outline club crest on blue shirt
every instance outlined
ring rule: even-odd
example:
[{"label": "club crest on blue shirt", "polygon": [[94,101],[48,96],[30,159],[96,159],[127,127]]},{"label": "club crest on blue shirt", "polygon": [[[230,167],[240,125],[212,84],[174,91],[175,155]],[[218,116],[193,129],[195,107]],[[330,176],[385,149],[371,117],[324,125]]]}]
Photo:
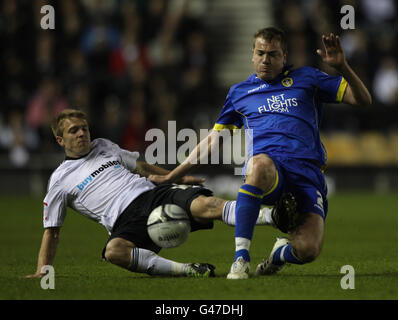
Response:
[{"label": "club crest on blue shirt", "polygon": [[287,77],[283,79],[282,80],[281,82],[283,86],[288,87],[292,86],[293,82],[293,79],[289,77]]}]

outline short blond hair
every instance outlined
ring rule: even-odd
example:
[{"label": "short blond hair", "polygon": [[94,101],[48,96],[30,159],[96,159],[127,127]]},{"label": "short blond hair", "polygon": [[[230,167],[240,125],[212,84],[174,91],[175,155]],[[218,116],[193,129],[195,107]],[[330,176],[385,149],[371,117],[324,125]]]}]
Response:
[{"label": "short blond hair", "polygon": [[253,38],[253,49],[255,46],[255,42],[257,38],[261,38],[267,41],[267,42],[271,42],[274,39],[278,40],[280,43],[283,53],[287,52],[287,41],[285,32],[283,30],[276,27],[269,27],[258,30],[254,35]]},{"label": "short blond hair", "polygon": [[55,137],[59,136],[62,137],[63,135],[64,126],[63,123],[65,119],[74,118],[78,118],[83,119],[87,121],[87,117],[86,113],[80,110],[76,109],[64,109],[64,110],[57,114],[55,118],[53,120],[51,124],[51,128],[53,133]]}]

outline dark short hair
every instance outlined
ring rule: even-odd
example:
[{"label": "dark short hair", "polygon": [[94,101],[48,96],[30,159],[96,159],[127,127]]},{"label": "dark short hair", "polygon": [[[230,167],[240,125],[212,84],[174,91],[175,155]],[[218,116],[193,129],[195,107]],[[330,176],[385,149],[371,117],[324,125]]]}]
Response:
[{"label": "dark short hair", "polygon": [[253,41],[253,49],[255,46],[255,42],[257,38],[262,38],[267,41],[269,42],[275,39],[279,41],[283,52],[285,53],[287,50],[287,43],[286,36],[284,31],[276,27],[266,27],[268,28],[263,28],[259,30],[254,34]]},{"label": "dark short hair", "polygon": [[87,117],[85,113],[83,111],[76,109],[64,109],[64,110],[57,114],[55,118],[53,120],[51,124],[51,128],[53,133],[55,137],[60,136],[62,137],[64,128],[63,123],[64,120],[70,118],[79,118],[87,121]]}]

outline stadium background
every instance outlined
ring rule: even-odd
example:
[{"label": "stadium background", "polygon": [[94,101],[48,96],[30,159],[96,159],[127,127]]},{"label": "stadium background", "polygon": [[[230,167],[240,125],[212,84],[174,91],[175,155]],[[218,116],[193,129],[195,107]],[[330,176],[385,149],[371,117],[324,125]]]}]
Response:
[{"label": "stadium background", "polygon": [[[49,121],[54,114],[64,108],[78,106],[89,114],[92,136],[109,138],[124,148],[144,152],[150,142],[145,142],[145,132],[151,128],[160,128],[167,134],[167,120],[176,120],[177,128],[211,128],[221,108],[229,86],[244,79],[252,73],[251,54],[252,34],[261,27],[271,25],[281,26],[287,33],[289,41],[289,62],[295,66],[310,65],[331,73],[335,73],[322,64],[315,51],[320,46],[321,33],[334,32],[341,35],[348,61],[370,90],[374,101],[373,106],[355,108],[350,106],[326,105],[322,128],[322,136],[328,152],[328,180],[332,191],[337,188],[364,188],[382,192],[398,187],[398,145],[398,47],[395,40],[398,32],[397,5],[393,0],[373,1],[256,1],[220,0],[216,1],[196,0],[130,0],[83,0],[79,1],[5,0],[1,2],[0,28],[1,42],[4,46],[1,52],[0,111],[0,192],[41,194],[45,188],[49,174],[62,159],[62,150],[56,145],[49,128]],[[240,183],[239,177],[231,177],[232,166],[207,166],[201,171],[209,176],[209,185],[215,189],[233,194]],[[42,30],[40,7],[49,3],[55,7],[55,30]],[[350,3],[355,9],[355,30],[342,30],[340,7]]]},{"label": "stadium background", "polygon": [[[398,260],[396,246],[398,163],[398,91],[397,3],[393,0],[330,1],[200,0],[138,0],[134,1],[104,0],[1,0],[0,5],[0,71],[0,299],[261,299],[397,299]],[[331,73],[315,54],[322,33],[333,32],[341,35],[349,62],[371,91],[374,103],[369,107],[356,108],[342,105],[326,105],[322,133],[329,155],[327,176],[331,193],[323,253],[315,262],[301,267],[291,266],[275,277],[253,277],[239,284],[225,280],[233,254],[233,228],[217,222],[213,232],[193,233],[182,247],[161,251],[163,256],[179,261],[209,261],[217,266],[217,278],[204,280],[196,279],[153,278],[140,274],[132,274],[101,261],[99,255],[107,236],[102,227],[76,214],[68,214],[54,266],[56,271],[56,290],[42,290],[39,281],[20,280],[22,276],[34,273],[42,232],[42,201],[49,176],[63,158],[63,151],[56,145],[49,128],[49,120],[54,113],[68,106],[79,106],[89,114],[93,137],[106,137],[131,150],[145,151],[144,133],[150,128],[160,128],[167,132],[167,120],[176,120],[178,128],[211,128],[221,108],[229,86],[248,77],[252,72],[251,57],[252,35],[258,28],[276,24],[287,31],[289,39],[289,63],[299,66],[309,64]],[[242,179],[233,175],[233,166],[206,166],[199,171],[208,177],[207,183],[219,194],[234,198]],[[270,252],[278,232],[270,227],[255,232],[252,248],[252,260],[257,262]],[[340,267],[348,264],[354,266],[356,273],[356,290],[342,290]],[[40,7],[49,3],[55,7],[55,30],[41,30]],[[355,9],[355,30],[340,30],[341,6],[350,3]],[[38,309],[34,308],[13,308],[14,316],[20,311]]]}]

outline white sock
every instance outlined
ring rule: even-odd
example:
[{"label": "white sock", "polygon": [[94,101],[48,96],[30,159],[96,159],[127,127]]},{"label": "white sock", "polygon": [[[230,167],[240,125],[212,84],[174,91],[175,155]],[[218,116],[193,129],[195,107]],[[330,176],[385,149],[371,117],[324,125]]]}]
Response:
[{"label": "white sock", "polygon": [[235,240],[235,250],[236,252],[240,250],[245,250],[249,251],[251,243],[251,241],[249,239],[241,237],[236,237]]},{"label": "white sock", "polygon": [[[224,206],[222,214],[222,219],[224,223],[231,226],[235,226],[236,222],[235,217],[235,213],[236,201],[227,201]],[[256,225],[269,225],[274,226],[274,224],[271,216],[272,208],[264,206],[260,209],[260,213],[256,222]]]},{"label": "white sock", "polygon": [[224,223],[231,226],[235,226],[235,213],[236,201],[227,201],[224,206],[222,214],[222,219]]},{"label": "white sock", "polygon": [[161,257],[152,251],[146,249],[140,248],[133,248],[131,251],[131,260],[129,265],[127,269],[134,272],[142,273],[146,273],[150,275],[186,275],[188,267],[188,265],[186,264],[176,262]]},{"label": "white sock", "polygon": [[272,214],[273,207],[263,206],[262,206],[260,210],[259,219],[258,217],[257,223],[265,225],[269,225],[275,227],[276,227],[272,219],[271,212]]}]

